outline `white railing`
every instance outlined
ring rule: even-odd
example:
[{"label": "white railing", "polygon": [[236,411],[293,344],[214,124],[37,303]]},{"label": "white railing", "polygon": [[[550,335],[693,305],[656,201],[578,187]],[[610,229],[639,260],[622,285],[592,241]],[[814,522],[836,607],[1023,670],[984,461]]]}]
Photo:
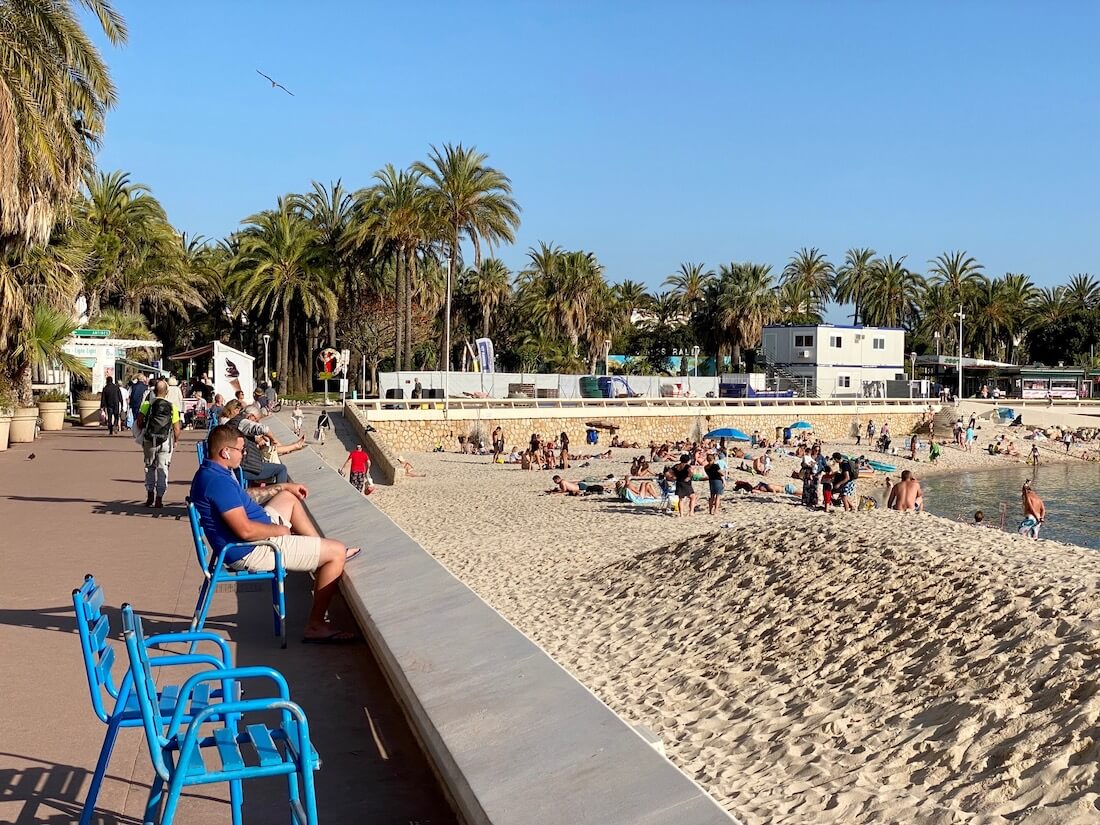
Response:
[{"label": "white railing", "polygon": [[886,406],[904,407],[909,406],[924,408],[930,403],[939,406],[937,402],[926,399],[832,398],[795,397],[791,398],[748,398],[626,397],[620,398],[576,398],[572,399],[550,398],[404,399],[347,399],[346,404],[368,413],[405,411],[411,413],[423,411],[536,409],[540,410],[579,409],[652,408],[661,409],[675,408],[706,409],[752,409],[774,407],[804,407],[850,409]]}]

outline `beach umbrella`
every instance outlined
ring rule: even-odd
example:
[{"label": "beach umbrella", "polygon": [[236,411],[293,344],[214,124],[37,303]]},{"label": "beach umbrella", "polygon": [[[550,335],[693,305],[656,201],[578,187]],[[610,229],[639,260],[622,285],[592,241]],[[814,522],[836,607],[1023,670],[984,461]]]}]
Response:
[{"label": "beach umbrella", "polygon": [[796,430],[812,430],[813,428],[812,424],[808,422],[804,421],[797,421],[789,426],[789,429],[793,431]]},{"label": "beach umbrella", "polygon": [[739,441],[751,441],[750,437],[740,430],[735,428],[719,428],[706,433],[705,438],[710,439],[715,439],[724,438]]}]

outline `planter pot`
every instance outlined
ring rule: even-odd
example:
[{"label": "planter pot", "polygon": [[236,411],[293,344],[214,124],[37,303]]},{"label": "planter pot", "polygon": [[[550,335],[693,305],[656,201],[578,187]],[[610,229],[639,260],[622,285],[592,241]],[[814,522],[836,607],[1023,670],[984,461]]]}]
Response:
[{"label": "planter pot", "polygon": [[100,426],[100,400],[76,400],[76,407],[77,415],[80,421],[80,425],[84,427],[96,427]]},{"label": "planter pot", "polygon": [[38,410],[43,422],[41,429],[44,431],[59,431],[63,429],[65,415],[68,407],[68,402],[64,401],[51,401],[53,402],[40,401],[38,404]]},{"label": "planter pot", "polygon": [[11,414],[6,410],[0,410],[0,451],[6,450],[8,446],[9,430],[11,419]]},{"label": "planter pot", "polygon": [[29,407],[23,408],[17,407],[13,412],[9,428],[9,444],[33,442],[35,435],[35,428],[39,412],[37,407]]}]

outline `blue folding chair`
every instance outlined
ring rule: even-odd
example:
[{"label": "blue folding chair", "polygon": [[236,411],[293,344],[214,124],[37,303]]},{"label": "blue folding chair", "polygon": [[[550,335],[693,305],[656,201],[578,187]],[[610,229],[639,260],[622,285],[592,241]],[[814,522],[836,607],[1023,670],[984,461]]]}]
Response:
[{"label": "blue folding chair", "polygon": [[[124,639],[129,657],[131,679],[137,699],[155,775],[149,794],[144,821],[147,825],[171,825],[184,787],[220,782],[229,782],[233,825],[242,823],[243,780],[283,775],[287,777],[290,812],[295,825],[316,825],[317,819],[313,772],[320,768],[320,758],[310,742],[308,721],[302,708],[291,700],[285,677],[269,667],[228,668],[195,674],[182,684],[174,712],[164,711],[159,702],[146,649],[142,642],[141,620],[127,603],[123,608]],[[223,690],[236,691],[245,679],[263,679],[275,685],[277,696],[227,702],[200,710],[186,726],[182,705],[208,682],[223,682]],[[276,711],[281,715],[278,727],[259,722],[245,724],[245,718]],[[213,735],[203,736],[202,724],[214,722]],[[161,811],[165,782],[168,792]]]},{"label": "blue folding chair", "polygon": [[[128,671],[117,686],[112,672],[115,657],[114,648],[109,645],[110,627],[108,618],[102,611],[104,592],[89,573],[82,586],[72,592],[77,625],[87,680],[94,712],[99,719],[108,726],[80,820],[80,825],[88,825],[92,820],[98,795],[120,728],[139,727],[143,724],[137,697],[132,690],[132,678]],[[214,633],[195,632],[156,635],[140,641],[144,649],[171,642],[211,642],[217,646],[218,654],[161,655],[149,661],[150,668],[183,665],[205,665],[220,669],[232,665],[230,653],[225,641]],[[199,712],[211,707],[224,696],[222,689],[212,690],[206,685],[190,694],[185,701],[181,701],[179,685],[167,685],[156,696],[157,705],[166,713],[173,713],[179,708],[181,722],[190,723]]]},{"label": "blue folding chair", "polygon": [[[200,467],[207,457],[207,444],[205,439],[196,443],[196,449]],[[234,474],[238,482],[243,489],[247,489],[247,482],[244,476],[243,469],[239,466]]]},{"label": "blue folding chair", "polygon": [[[275,636],[279,636],[282,649],[287,647],[285,593],[285,570],[280,549],[275,544],[266,541],[229,543],[215,553],[207,540],[202,527],[198,512],[193,503],[188,500],[188,514],[194,546],[199,564],[204,574],[190,627],[191,631],[201,631],[204,626],[217,585],[222,582],[271,581]],[[250,550],[263,545],[270,547],[274,554],[276,568],[272,571],[237,571],[225,566],[224,559],[227,551],[244,546]]]}]

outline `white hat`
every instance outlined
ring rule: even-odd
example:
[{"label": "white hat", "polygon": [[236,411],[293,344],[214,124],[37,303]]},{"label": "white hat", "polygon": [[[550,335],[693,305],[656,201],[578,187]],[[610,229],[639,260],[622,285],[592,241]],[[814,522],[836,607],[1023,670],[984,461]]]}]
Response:
[{"label": "white hat", "polygon": [[178,386],[178,379],[173,375],[168,378],[168,386]]}]

